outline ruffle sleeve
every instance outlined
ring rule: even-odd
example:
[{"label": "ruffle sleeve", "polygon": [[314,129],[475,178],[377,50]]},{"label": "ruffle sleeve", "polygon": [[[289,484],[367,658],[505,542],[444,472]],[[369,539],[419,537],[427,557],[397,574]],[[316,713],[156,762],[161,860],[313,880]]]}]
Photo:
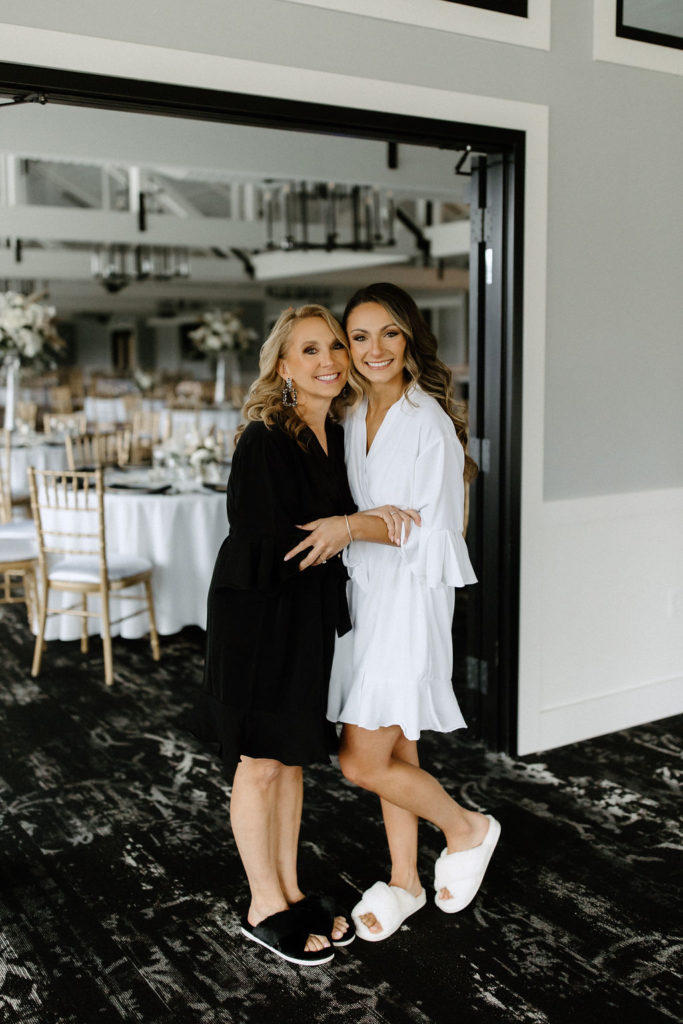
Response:
[{"label": "ruffle sleeve", "polygon": [[369,569],[370,560],[367,556],[366,549],[371,547],[370,543],[359,541],[354,541],[342,550],[342,556],[343,562],[347,569],[349,578],[363,590],[368,591],[370,586]]},{"label": "ruffle sleeve", "polygon": [[413,493],[416,497],[422,521],[421,527],[413,526],[407,539],[402,540],[400,553],[404,563],[415,576],[425,581],[429,587],[449,586],[460,587],[477,581],[470,562],[468,550],[462,534],[464,523],[464,484],[463,480],[464,452],[455,434],[452,439],[446,436],[440,437],[418,456],[415,467]]}]

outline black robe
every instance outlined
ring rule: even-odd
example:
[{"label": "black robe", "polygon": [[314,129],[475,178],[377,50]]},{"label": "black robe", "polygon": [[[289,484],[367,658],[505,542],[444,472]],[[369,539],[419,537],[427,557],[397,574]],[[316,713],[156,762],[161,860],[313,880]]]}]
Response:
[{"label": "black robe", "polygon": [[284,430],[257,422],[249,423],[237,444],[228,484],[227,508],[230,531],[219,552],[209,590],[204,688],[196,708],[194,731],[206,739],[216,741],[228,775],[232,775],[241,755],[275,759],[289,766],[327,761],[337,745],[336,729],[326,718],[328,684],[334,650],[335,631],[341,635],[350,628],[345,586],[347,575],[340,556],[302,571],[297,567],[305,554],[284,563],[284,555],[309,533],[296,527],[317,518],[356,511],[346,476],[342,427],[327,421],[328,456],[308,428],[303,435],[306,451]]}]

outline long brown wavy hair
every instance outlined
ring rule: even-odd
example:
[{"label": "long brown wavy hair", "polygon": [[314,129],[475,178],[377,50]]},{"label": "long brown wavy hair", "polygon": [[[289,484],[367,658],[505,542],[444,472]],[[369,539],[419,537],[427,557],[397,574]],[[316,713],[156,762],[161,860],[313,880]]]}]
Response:
[{"label": "long brown wavy hair", "polygon": [[[290,307],[282,312],[260,350],[259,365],[259,375],[250,388],[242,412],[243,422],[236,432],[236,443],[249,421],[260,421],[270,428],[277,426],[294,438],[303,449],[307,448],[303,435],[308,428],[304,420],[299,416],[295,407],[283,405],[283,380],[278,371],[278,361],[286,357],[293,328],[300,321],[313,317],[322,319],[349,353],[348,340],[339,322],[326,307],[316,304],[306,304],[296,309]],[[357,401],[361,394],[360,385],[349,381],[345,396],[337,395],[331,403],[329,415],[332,420],[339,421],[343,416],[344,407]]]},{"label": "long brown wavy hair", "polygon": [[[437,357],[438,343],[413,298],[401,288],[389,282],[379,282],[360,289],[354,293],[348,301],[342,317],[343,326],[346,331],[350,313],[359,305],[367,303],[377,303],[384,307],[405,336],[406,342],[404,374],[405,380],[404,395],[414,383],[435,399],[451,420],[465,453],[464,480],[471,481],[478,473],[477,465],[467,452],[468,434],[466,417],[454,399],[451,370]],[[359,386],[366,395],[369,390],[369,382],[356,370],[352,360],[349,375],[349,384]]]}]

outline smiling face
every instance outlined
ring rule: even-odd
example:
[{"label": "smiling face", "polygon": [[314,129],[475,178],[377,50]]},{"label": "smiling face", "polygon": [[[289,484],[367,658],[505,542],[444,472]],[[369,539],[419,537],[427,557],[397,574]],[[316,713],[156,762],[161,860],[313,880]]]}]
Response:
[{"label": "smiling face", "polygon": [[295,324],[290,333],[285,356],[278,362],[278,371],[283,380],[291,377],[298,396],[298,405],[303,408],[316,404],[328,404],[339,394],[347,380],[349,357],[347,350],[342,342],[321,317],[306,317]]},{"label": "smiling face", "polygon": [[349,314],[346,325],[353,363],[356,370],[374,386],[402,391],[404,383],[403,371],[405,363],[406,337],[385,307],[379,303],[370,302],[357,305]]}]

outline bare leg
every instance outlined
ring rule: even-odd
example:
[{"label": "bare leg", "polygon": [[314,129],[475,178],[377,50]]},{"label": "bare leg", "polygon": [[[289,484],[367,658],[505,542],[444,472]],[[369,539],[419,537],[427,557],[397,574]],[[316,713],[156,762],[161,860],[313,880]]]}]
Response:
[{"label": "bare leg", "polygon": [[[391,860],[391,879],[389,884],[398,886],[408,891],[417,896],[422,889],[417,870],[418,826],[419,819],[412,811],[406,810],[387,800],[380,798],[383,816]],[[401,733],[392,750],[392,757],[403,762],[419,767],[419,760],[416,741],[410,741]]]},{"label": "bare leg", "polygon": [[[283,766],[276,783],[277,789],[275,800],[275,858],[280,886],[288,904],[292,905],[305,897],[298,884],[297,861],[299,830],[303,800],[303,772],[301,768]],[[340,940],[348,929],[349,925],[345,918],[339,916],[335,919],[332,937],[336,940]]]},{"label": "bare leg", "polygon": [[[282,852],[279,845],[277,803],[278,781],[284,766],[275,760],[243,758],[237,768],[233,783],[230,811],[232,829],[251,892],[251,902],[247,917],[250,924],[255,925],[271,915],[287,909],[289,905],[280,881],[278,864],[286,862],[291,853],[291,832],[298,838],[301,808],[298,802],[298,815],[290,823],[290,834],[285,841]],[[309,936],[305,949],[316,952],[330,944],[324,936]]]},{"label": "bare leg", "polygon": [[[397,758],[394,752],[397,742],[403,735],[399,726],[393,726],[372,730],[346,724],[343,728],[340,761],[344,775],[352,782],[379,795],[382,800],[431,822],[443,831],[449,853],[477,847],[483,840],[489,827],[484,815],[464,809],[450,797],[436,779],[412,762]],[[399,857],[407,854],[408,818],[395,818],[392,814],[392,827],[397,822],[397,828],[393,834]],[[446,890],[441,890],[439,896],[443,899],[450,898]],[[404,757],[407,748],[401,747]]]},{"label": "bare leg", "polygon": [[[406,810],[380,797],[380,800],[391,860],[391,876],[389,884],[400,887],[415,896],[419,895],[422,889],[417,870],[418,830],[419,819],[412,811]],[[392,750],[393,757],[419,767],[419,761],[416,741],[410,741],[401,733]],[[373,913],[361,915],[361,920],[371,932],[378,933],[382,932],[382,926]]]},{"label": "bare leg", "polygon": [[300,825],[303,802],[303,772],[301,767],[283,766],[275,785],[275,827],[273,831],[273,855],[277,870],[280,887],[289,906],[304,897],[298,884],[297,862]]}]

